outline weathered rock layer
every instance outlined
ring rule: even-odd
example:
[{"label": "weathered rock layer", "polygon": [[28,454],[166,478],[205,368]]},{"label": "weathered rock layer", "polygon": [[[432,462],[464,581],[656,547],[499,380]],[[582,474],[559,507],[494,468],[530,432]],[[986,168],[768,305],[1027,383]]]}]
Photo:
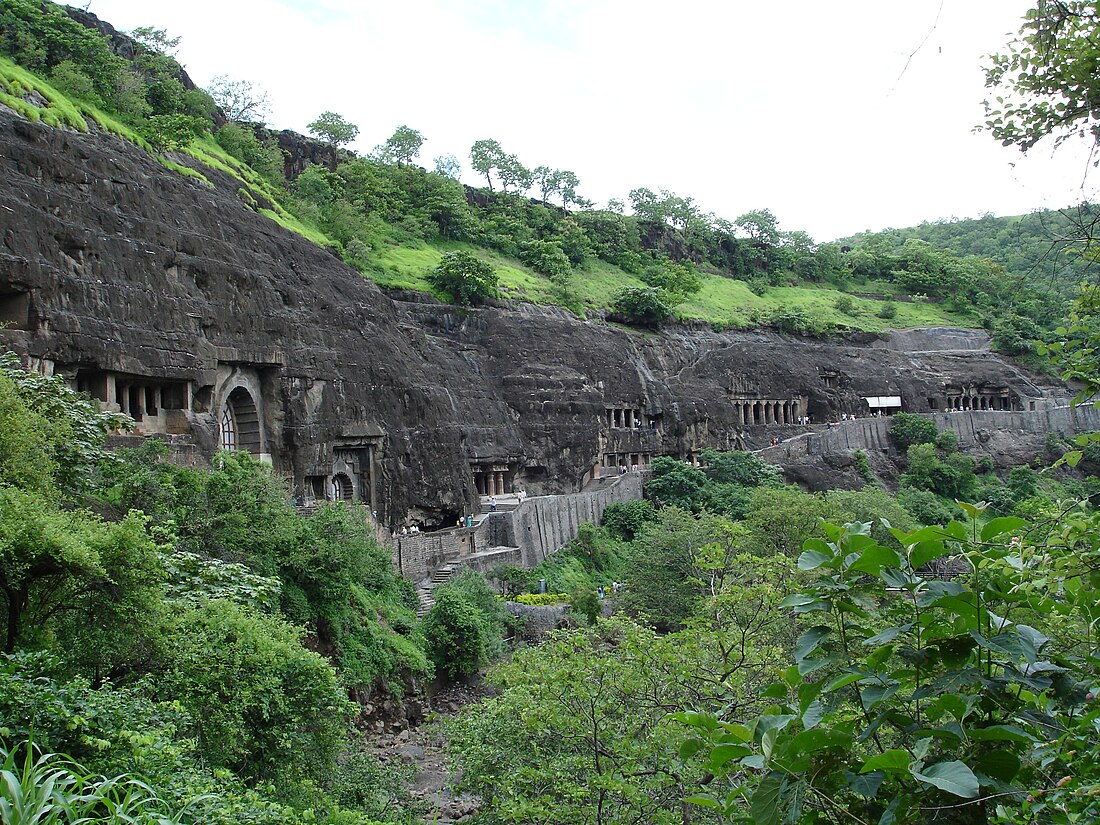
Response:
[{"label": "weathered rock layer", "polygon": [[703,326],[643,333],[528,305],[460,309],[431,302],[393,300],[331,254],[246,208],[230,177],[204,170],[213,185],[169,171],[142,150],[108,135],[74,133],[39,126],[0,110],[0,322],[0,342],[23,353],[39,368],[64,374],[104,403],[134,414],[141,430],[190,441],[208,455],[222,442],[268,456],[304,500],[335,496],[367,501],[388,527],[412,520],[443,524],[476,506],[478,495],[521,489],[536,493],[577,491],[595,477],[666,454],[687,457],[706,447],[762,446],[806,416],[818,422],[900,404],[912,412],[946,408],[1041,409],[1054,403],[1058,390],[989,352],[979,332],[928,331],[891,339],[868,335],[823,343],[762,332],[717,332]]}]

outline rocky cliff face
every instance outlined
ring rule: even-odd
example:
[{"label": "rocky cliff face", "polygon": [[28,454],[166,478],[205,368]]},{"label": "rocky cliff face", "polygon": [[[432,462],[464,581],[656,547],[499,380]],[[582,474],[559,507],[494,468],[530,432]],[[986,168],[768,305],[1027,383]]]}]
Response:
[{"label": "rocky cliff face", "polygon": [[762,445],[806,414],[818,421],[868,409],[865,399],[899,397],[907,410],[925,410],[957,403],[1017,408],[1049,403],[1050,389],[962,335],[938,344],[897,347],[873,336],[821,343],[759,332],[715,332],[705,326],[644,333],[526,305],[460,309],[423,300],[394,301],[332,255],[249,210],[236,196],[236,181],[207,171],[213,186],[169,171],[139,149],[108,135],[65,132],[27,122],[0,110],[0,322],[0,342],[23,353],[39,369],[61,373],[105,403],[136,415],[141,430],[191,442],[207,454],[225,440],[270,458],[303,499],[336,495],[368,502],[387,526],[413,520],[448,524],[475,505],[477,494],[523,488],[532,493],[574,491],[596,476],[664,454],[686,457],[701,449]]}]

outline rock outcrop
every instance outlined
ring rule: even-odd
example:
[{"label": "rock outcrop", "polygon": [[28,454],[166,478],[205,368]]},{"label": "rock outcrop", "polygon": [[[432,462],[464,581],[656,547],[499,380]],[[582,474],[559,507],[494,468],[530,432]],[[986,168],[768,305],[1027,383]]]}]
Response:
[{"label": "rock outcrop", "polygon": [[477,507],[478,495],[523,489],[533,494],[576,491],[600,475],[647,463],[657,454],[691,457],[703,448],[762,447],[806,416],[817,422],[900,404],[912,412],[958,407],[1027,410],[1052,405],[1059,389],[992,354],[975,333],[905,333],[920,345],[868,335],[822,342],[763,332],[717,332],[703,325],[641,332],[526,304],[462,309],[425,300],[394,300],[329,253],[254,212],[237,197],[237,181],[206,169],[210,184],[169,171],[142,150],[111,136],[54,130],[0,111],[0,322],[0,342],[23,353],[39,369],[59,372],[106,404],[134,414],[142,431],[186,441],[208,455],[222,442],[268,457],[304,500],[335,496],[367,502],[388,529],[409,521],[446,526]]}]

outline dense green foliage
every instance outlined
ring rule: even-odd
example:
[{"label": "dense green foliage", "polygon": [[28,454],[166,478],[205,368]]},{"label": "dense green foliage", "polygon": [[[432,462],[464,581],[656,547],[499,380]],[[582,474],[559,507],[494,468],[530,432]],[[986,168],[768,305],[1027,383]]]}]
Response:
[{"label": "dense green foliage", "polygon": [[479,303],[496,295],[497,277],[492,268],[472,254],[464,251],[456,251],[445,254],[441,262],[428,278],[433,286],[442,292],[457,304],[464,305]]},{"label": "dense green foliage", "polygon": [[427,640],[428,653],[440,673],[452,678],[471,675],[503,653],[503,634],[505,626],[505,614],[494,592],[480,575],[465,569],[450,582],[434,591],[435,603],[424,618],[424,633]]},{"label": "dense green foliage", "polygon": [[[0,362],[0,457],[0,635],[7,651],[0,658],[0,739],[21,743],[33,735],[40,747],[67,754],[106,776],[144,776],[149,809],[204,822],[367,822],[363,813],[341,812],[335,800],[356,798],[339,784],[359,774],[337,770],[337,762],[367,765],[346,739],[354,707],[347,699],[348,689],[395,688],[405,676],[432,673],[417,623],[411,586],[396,574],[363,515],[341,504],[302,518],[287,501],[287,491],[268,468],[245,454],[220,454],[210,470],[188,469],[166,461],[166,448],[150,439],[140,449],[107,454],[102,441],[121,420],[72,392],[61,380],[25,372],[8,356]],[[312,644],[333,652],[331,661],[305,647],[306,626]]]}]

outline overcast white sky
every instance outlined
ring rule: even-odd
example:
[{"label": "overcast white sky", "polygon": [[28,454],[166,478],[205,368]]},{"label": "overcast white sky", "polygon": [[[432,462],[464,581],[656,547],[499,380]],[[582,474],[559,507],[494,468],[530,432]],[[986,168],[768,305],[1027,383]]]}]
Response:
[{"label": "overcast white sky", "polygon": [[1042,144],[1025,157],[972,128],[983,119],[982,56],[1007,44],[1032,0],[797,0],[774,4],[750,0],[390,0],[91,0],[89,10],[123,30],[151,24],[183,38],[177,55],[200,86],[220,74],[253,81],[268,91],[273,104],[270,125],[300,131],[323,110],[337,111],[361,128],[354,149],[366,153],[404,123],[427,136],[420,162],[431,169],[433,157],[453,152],[467,169],[469,146],[479,138],[494,138],[526,164],[572,169],[582,181],[579,193],[602,204],[639,186],[668,189],[731,221],[750,209],[771,208],[784,230],[803,229],[822,242],[851,233],[944,218],[1015,214],[1077,203],[1093,192],[1083,147],[1067,146],[1054,153]]}]

